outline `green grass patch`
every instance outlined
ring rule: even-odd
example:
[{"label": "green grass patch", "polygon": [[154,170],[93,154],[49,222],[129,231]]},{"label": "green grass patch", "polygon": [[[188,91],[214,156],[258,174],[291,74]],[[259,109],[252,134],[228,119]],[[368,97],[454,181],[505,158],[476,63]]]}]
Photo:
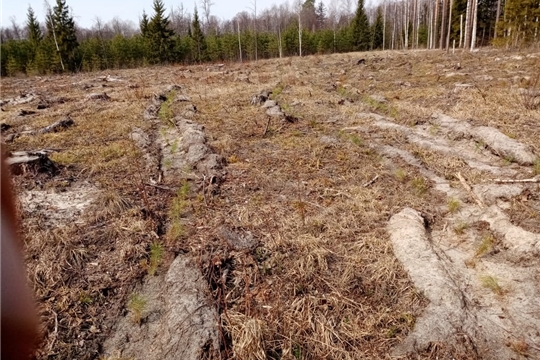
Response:
[{"label": "green grass patch", "polygon": [[147,302],[143,297],[136,293],[131,295],[128,305],[128,309],[131,313],[133,322],[137,324],[140,324],[141,320],[142,320],[145,308],[146,308]]},{"label": "green grass patch", "polygon": [[190,189],[189,183],[186,180],[177,191],[177,195],[173,198],[169,211],[169,220],[170,224],[169,228],[167,232],[167,238],[173,241],[178,240],[184,233],[184,229],[182,223],[182,218],[185,209],[188,204],[188,197]]},{"label": "green grass patch", "polygon": [[342,97],[347,99],[353,102],[358,100],[360,98],[358,94],[357,93],[352,91],[349,89],[342,86],[339,86],[337,89],[337,93]]},{"label": "green grass patch", "polygon": [[417,194],[418,195],[422,195],[426,193],[428,189],[428,185],[426,181],[423,177],[419,176],[411,180],[411,185],[414,189]]},{"label": "green grass patch", "polygon": [[270,99],[275,100],[276,100],[278,96],[282,93],[284,89],[284,85],[281,82],[276,85],[276,86],[272,91],[271,96],[270,94]]},{"label": "green grass patch", "polygon": [[533,172],[535,176],[538,175],[540,175],[540,157],[538,157],[535,161],[533,165]]},{"label": "green grass patch", "polygon": [[452,198],[448,200],[448,211],[451,213],[455,213],[460,209],[461,205],[461,203],[456,199]]},{"label": "green grass patch", "polygon": [[374,99],[369,96],[364,96],[363,98],[363,102],[367,104],[370,108],[370,110],[374,112],[381,113],[394,118],[397,117],[398,113],[397,109],[391,106],[390,106],[386,103],[380,102]]},{"label": "green grass patch", "polygon": [[157,270],[162,260],[164,250],[162,245],[156,242],[155,242],[150,245],[149,265],[148,272],[149,275],[153,276]]},{"label": "green grass patch", "polygon": [[178,151],[178,142],[176,139],[171,145],[171,153],[174,154]]},{"label": "green grass patch", "polygon": [[406,171],[404,169],[400,168],[398,168],[394,173],[395,178],[400,182],[404,183],[407,179],[408,176]]},{"label": "green grass patch", "polygon": [[170,125],[174,125],[172,119],[174,115],[171,106],[177,94],[177,92],[175,91],[171,91],[167,97],[167,98],[161,105],[158,114],[159,119],[164,123]]},{"label": "green grass patch", "polygon": [[351,135],[350,139],[352,143],[358,146],[362,146],[364,143],[364,141],[358,136],[354,134],[352,135]]}]

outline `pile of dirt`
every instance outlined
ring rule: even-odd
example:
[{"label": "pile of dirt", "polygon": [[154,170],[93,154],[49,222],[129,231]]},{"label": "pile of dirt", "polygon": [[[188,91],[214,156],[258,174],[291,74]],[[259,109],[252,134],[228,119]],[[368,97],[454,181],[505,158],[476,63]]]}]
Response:
[{"label": "pile of dirt", "polygon": [[196,264],[192,262],[189,255],[180,255],[173,262],[164,276],[148,277],[138,293],[145,303],[144,308],[135,320],[133,314],[129,314],[119,319],[113,335],[105,341],[103,354],[108,357],[115,358],[127,358],[156,360],[167,359],[206,359],[219,357],[220,341],[218,328],[219,316],[213,303],[208,293],[208,286]]},{"label": "pile of dirt", "polygon": [[[136,310],[131,306],[132,313],[120,318],[114,328],[114,333],[104,342],[104,355],[117,358],[172,359],[187,359],[218,358],[222,344],[219,334],[219,316],[209,291],[210,287],[203,275],[193,254],[177,255],[166,272],[147,277],[134,295],[144,303],[144,309]],[[151,105],[144,112],[144,119],[156,121],[156,132],[150,136],[146,134],[140,129],[135,129],[130,136],[145,153],[148,166],[157,165],[162,183],[171,186],[177,186],[183,181],[190,181],[202,180],[203,186],[217,186],[223,179],[223,158],[212,151],[207,142],[203,127],[181,116],[171,117],[164,124],[158,116],[162,103],[168,100],[167,106],[174,112],[175,103],[190,102],[189,97],[182,94],[175,97],[171,95],[182,89],[174,86],[166,89],[163,95],[157,96]],[[158,164],[148,151],[152,146],[150,138],[155,138],[155,146],[159,149]],[[168,222],[165,227],[176,226]],[[134,321],[134,312],[138,313]],[[163,186],[156,182],[157,187]]]},{"label": "pile of dirt", "polygon": [[[414,331],[394,350],[394,354],[402,356],[427,351],[436,343],[453,343],[452,353],[464,356],[474,351],[480,358],[512,358],[521,345],[539,343],[540,308],[529,300],[539,296],[540,288],[536,279],[540,276],[537,257],[540,247],[540,234],[533,233],[513,224],[499,206],[527,191],[534,191],[536,181],[518,180],[513,184],[490,184],[469,186],[460,173],[455,176],[461,181],[457,184],[441,178],[429,170],[414,154],[399,148],[375,143],[371,146],[380,153],[392,158],[398,156],[421,171],[423,175],[435,182],[435,188],[446,194],[456,207],[444,219],[454,229],[433,230],[426,227],[427,221],[415,210],[407,208],[392,216],[388,225],[394,253],[418,288],[431,303],[416,323]],[[366,116],[375,119],[372,124],[380,129],[398,131],[404,134],[408,142],[444,154],[463,158],[469,166],[493,174],[514,175],[525,172],[517,167],[510,171],[490,155],[476,151],[464,140],[472,138],[478,141],[487,141],[492,134],[499,140],[487,144],[494,154],[500,156],[511,156],[520,164],[529,166],[536,157],[527,147],[489,127],[474,127],[442,115],[436,117],[436,124],[448,129],[453,140],[449,142],[418,127],[407,128],[375,114]],[[367,127],[349,127],[344,130],[366,131]],[[472,224],[485,224],[480,232],[474,227],[467,229]],[[528,353],[535,353],[539,350],[529,346]],[[518,329],[516,323],[522,324]]]},{"label": "pile of dirt", "polygon": [[[454,249],[447,248],[448,234],[438,232],[430,237],[425,227],[425,221],[419,213],[408,207],[392,217],[388,226],[395,255],[404,266],[415,285],[429,299],[430,304],[416,324],[414,330],[403,343],[394,349],[394,355],[405,355],[427,350],[434,344],[451,342],[455,345],[454,353],[460,353],[464,356],[472,351],[480,358],[514,358],[516,348],[522,343],[538,344],[540,337],[538,332],[540,321],[540,306],[535,300],[540,294],[537,279],[538,271],[530,271],[527,266],[513,264],[495,259],[479,260],[475,267],[467,266],[467,252],[463,251],[461,246]],[[512,288],[505,288],[506,281],[519,280]],[[530,351],[535,352],[539,350],[531,348]],[[516,322],[522,325],[515,328]],[[492,218],[487,212],[486,218]]]},{"label": "pile of dirt", "polygon": [[482,126],[474,127],[463,121],[458,120],[442,114],[437,114],[432,117],[434,123],[444,128],[451,134],[454,139],[465,138],[471,138],[484,144],[496,155],[511,161],[514,161],[522,165],[532,165],[537,158],[530,148],[515,140],[510,138],[493,127]]},{"label": "pile of dirt", "polygon": [[213,177],[222,177],[220,172],[224,161],[222,157],[214,153],[207,144],[204,128],[190,120],[179,116],[172,119],[174,126],[161,126],[159,130],[160,136],[158,140],[161,150],[162,155],[161,160],[161,167],[165,181],[168,182],[188,177],[193,170],[199,175],[204,176],[209,179]]}]

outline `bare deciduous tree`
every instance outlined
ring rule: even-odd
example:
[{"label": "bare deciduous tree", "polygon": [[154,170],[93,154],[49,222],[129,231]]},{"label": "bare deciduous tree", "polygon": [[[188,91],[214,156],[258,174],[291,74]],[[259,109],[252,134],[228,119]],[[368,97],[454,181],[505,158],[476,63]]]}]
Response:
[{"label": "bare deciduous tree", "polygon": [[353,11],[353,0],[341,0],[340,9],[341,7],[341,14],[346,20],[346,21],[348,25],[352,17]]},{"label": "bare deciduous tree", "polygon": [[25,37],[23,33],[23,31],[19,25],[17,24],[16,19],[13,15],[9,18],[11,25],[11,30],[13,35],[13,39],[16,40],[20,40],[24,38]]},{"label": "bare deciduous tree", "polygon": [[215,4],[210,0],[201,0],[201,4],[203,12],[205,19],[205,28],[206,32],[210,32],[210,26],[209,28],[210,23],[211,7]]},{"label": "bare deciduous tree", "polygon": [[177,35],[184,36],[188,35],[190,27],[191,21],[191,16],[184,7],[182,3],[174,9],[174,6],[171,10],[169,18],[170,20],[170,25],[173,30]]},{"label": "bare deciduous tree", "polygon": [[296,0],[294,4],[294,9],[297,14],[298,20],[298,26],[299,46],[299,55],[301,58],[302,54],[302,9],[303,7],[302,0]]},{"label": "bare deciduous tree", "polygon": [[255,47],[255,60],[257,63],[258,59],[258,52],[257,45],[258,47],[257,30],[257,4],[256,0],[252,0],[250,10],[252,11],[253,17],[253,22],[252,20],[253,26],[254,35]]}]

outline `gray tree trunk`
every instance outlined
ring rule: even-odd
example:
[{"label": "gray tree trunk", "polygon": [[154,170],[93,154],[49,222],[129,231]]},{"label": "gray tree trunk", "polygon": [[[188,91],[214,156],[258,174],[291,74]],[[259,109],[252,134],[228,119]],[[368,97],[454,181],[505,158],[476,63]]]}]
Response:
[{"label": "gray tree trunk", "polygon": [[450,46],[451,25],[452,23],[452,14],[453,0],[450,0],[449,9],[448,23],[448,27],[446,43],[446,49],[448,53]]},{"label": "gray tree trunk", "polygon": [[473,0],[473,5],[474,9],[472,13],[473,13],[472,31],[471,40],[471,51],[475,50],[476,40],[477,25],[478,5],[478,0]]}]

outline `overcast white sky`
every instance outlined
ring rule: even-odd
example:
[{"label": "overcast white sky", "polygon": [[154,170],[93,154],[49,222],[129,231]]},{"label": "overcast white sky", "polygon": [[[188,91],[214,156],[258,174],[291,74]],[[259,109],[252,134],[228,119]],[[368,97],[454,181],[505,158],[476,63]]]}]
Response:
[{"label": "overcast white sky", "polygon": [[[152,0],[67,0],[67,4],[72,8],[76,22],[83,27],[91,27],[97,17],[106,22],[117,16],[124,20],[132,20],[137,24],[144,8],[148,14],[152,13]],[[44,22],[44,0],[0,0],[1,4],[1,20],[3,26],[10,26],[10,17],[15,17],[17,23],[22,24],[26,22],[26,15],[29,4],[33,8],[40,22]],[[211,0],[214,4],[211,9],[212,14],[222,19],[231,19],[238,13],[242,11],[249,11],[253,0]],[[187,0],[183,1],[163,0],[168,9],[183,2],[185,8],[192,14],[196,2],[199,6],[201,1]],[[275,4],[283,3],[287,0],[257,0],[257,6],[258,12]],[[51,7],[57,1],[49,0]],[[331,0],[323,0],[327,6]],[[356,0],[351,2],[356,6]],[[366,1],[366,7],[370,1]],[[288,3],[292,4],[292,0]]]}]

